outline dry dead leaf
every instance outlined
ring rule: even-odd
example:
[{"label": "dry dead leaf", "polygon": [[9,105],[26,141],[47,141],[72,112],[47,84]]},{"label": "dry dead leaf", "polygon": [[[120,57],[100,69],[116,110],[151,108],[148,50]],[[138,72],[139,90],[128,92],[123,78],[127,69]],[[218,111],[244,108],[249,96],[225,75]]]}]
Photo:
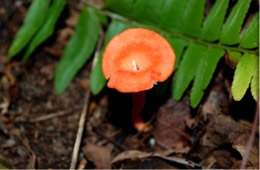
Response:
[{"label": "dry dead leaf", "polygon": [[209,93],[202,105],[200,114],[202,114],[204,119],[206,120],[211,116],[209,115],[213,116],[225,112],[230,109],[228,108],[230,103],[229,99],[227,95],[227,90],[224,83],[223,82],[225,81],[223,73],[223,71],[220,71],[214,79],[214,83],[212,83],[212,88],[211,88]]},{"label": "dry dead leaf", "polygon": [[44,75],[46,75],[47,79],[48,80],[52,80],[53,79],[53,75],[56,64],[54,63],[50,63],[52,64],[48,64],[44,66],[40,69],[40,73]]},{"label": "dry dead leaf", "polygon": [[[206,128],[205,134],[203,135],[199,144],[193,152],[200,157],[201,160],[203,160],[202,165],[208,168],[231,168],[238,164],[237,162],[240,162],[243,154],[246,148],[246,145],[248,141],[252,126],[244,123],[233,120],[230,116],[227,116],[219,114],[211,118]],[[249,159],[249,164],[255,168],[259,168],[259,159],[258,161],[259,155],[259,147],[257,143],[258,139],[256,137]],[[223,162],[223,157],[230,159]],[[217,151],[221,150],[221,152]]]},{"label": "dry dead leaf", "polygon": [[126,159],[138,159],[145,158],[149,157],[153,155],[152,153],[148,153],[136,150],[130,150],[123,152],[116,156],[112,161],[112,163],[118,162]]},{"label": "dry dead leaf", "polygon": [[58,33],[57,42],[63,45],[64,47],[67,43],[67,42],[72,35],[74,34],[74,30],[72,28],[66,27],[66,28],[59,30]]},{"label": "dry dead leaf", "polygon": [[[241,131],[241,135],[239,135],[233,138],[232,144],[233,148],[234,148],[243,156],[247,148],[246,148],[248,141],[250,137],[250,133],[252,128],[252,125],[246,122],[242,121],[240,121],[239,124],[239,128]],[[258,146],[259,139],[260,138],[256,137],[251,149],[249,157],[248,164],[247,168],[259,168],[259,144]],[[260,136],[258,135],[257,135],[255,136]],[[258,131],[257,133],[259,133]]]},{"label": "dry dead leaf", "polygon": [[79,11],[73,10],[75,9],[70,8],[70,16],[68,19],[67,18],[65,22],[68,26],[72,27],[75,27],[78,21],[79,15]]},{"label": "dry dead leaf", "polygon": [[92,161],[95,164],[96,168],[101,169],[105,168],[106,169],[110,169],[111,167],[111,149],[107,147],[95,145],[96,144],[87,143],[86,146],[83,147],[83,151],[87,158],[88,159]]},{"label": "dry dead leaf", "polygon": [[215,150],[210,156],[201,163],[203,166],[204,167],[209,169],[211,168],[218,169],[222,168],[227,169],[231,167],[232,167],[233,163],[237,161],[236,159],[232,157],[231,153],[225,150]]},{"label": "dry dead leaf", "polygon": [[191,161],[186,160],[186,159],[174,157],[172,156],[167,156],[174,152],[171,151],[173,150],[170,150],[162,152],[144,152],[136,150],[130,150],[123,152],[117,155],[112,161],[112,163],[117,163],[117,162],[129,159],[131,160],[140,159],[155,157],[158,157],[168,161],[170,161],[181,164],[186,165],[192,167],[194,167],[199,166],[199,165]]},{"label": "dry dead leaf", "polygon": [[190,120],[190,109],[189,105],[188,98],[185,98],[185,99],[179,102],[177,102],[171,99],[159,109],[159,111],[157,115],[157,119],[155,133],[154,133],[157,145],[164,149],[172,149],[179,150],[186,153],[189,151],[189,137],[185,131],[186,127],[186,123],[185,123],[189,118]]}]

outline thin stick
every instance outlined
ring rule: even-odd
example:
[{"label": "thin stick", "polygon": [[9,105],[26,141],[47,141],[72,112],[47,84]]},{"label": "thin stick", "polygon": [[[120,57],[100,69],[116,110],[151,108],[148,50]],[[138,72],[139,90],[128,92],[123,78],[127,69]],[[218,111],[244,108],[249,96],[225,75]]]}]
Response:
[{"label": "thin stick", "polygon": [[[86,120],[86,118],[88,107],[90,95],[90,91],[89,89],[86,93],[85,97],[85,101],[84,106],[82,110],[80,119],[79,124],[76,140],[74,144],[74,146],[72,158],[70,166],[70,170],[75,169],[78,157],[79,150],[82,138],[82,134],[83,134],[84,127]],[[104,33],[105,32],[101,31],[100,37],[98,42],[96,51],[94,57],[92,65],[92,71],[95,66],[97,62],[99,55],[100,50],[104,39]]]},{"label": "thin stick", "polygon": [[252,149],[252,146],[254,142],[255,136],[256,131],[258,122],[259,120],[259,108],[258,104],[260,103],[257,103],[256,111],[253,124],[252,130],[247,144],[245,152],[243,155],[242,163],[241,164],[240,169],[246,169],[246,165],[248,161],[251,149]]},{"label": "thin stick", "polygon": [[84,104],[81,114],[79,122],[79,125],[76,138],[74,145],[73,151],[72,158],[70,166],[70,170],[75,169],[78,157],[79,150],[82,138],[84,127],[86,119],[87,112],[88,108],[88,105],[90,96],[90,92],[89,90],[86,92]]},{"label": "thin stick", "polygon": [[45,115],[32,119],[29,120],[29,122],[33,123],[41,121],[45,121],[56,117],[63,116],[67,114],[71,113],[71,111],[60,111],[56,112]]},{"label": "thin stick", "polygon": [[38,113],[43,116],[41,116],[34,118],[29,118],[29,119],[25,117],[20,116],[15,118],[15,121],[18,122],[27,122],[34,123],[44,121],[58,117],[64,116],[68,114],[70,114],[74,111],[72,110],[78,110],[81,108],[77,106],[72,109],[68,110],[63,110],[55,112],[50,113],[46,114],[48,113]]}]

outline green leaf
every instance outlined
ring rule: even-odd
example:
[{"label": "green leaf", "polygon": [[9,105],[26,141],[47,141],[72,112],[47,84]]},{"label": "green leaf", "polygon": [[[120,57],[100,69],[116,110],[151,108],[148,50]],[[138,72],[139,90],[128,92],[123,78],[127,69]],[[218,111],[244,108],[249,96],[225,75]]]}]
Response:
[{"label": "green leaf", "polygon": [[137,3],[135,3],[139,5],[133,7],[135,8],[141,5],[144,7],[140,16],[139,19],[145,23],[154,23],[158,22],[161,18],[160,17],[161,12],[161,8],[164,2],[165,1],[159,0],[151,0],[147,1],[143,1],[143,4]]},{"label": "green leaf", "polygon": [[202,34],[202,38],[205,40],[211,41],[215,41],[219,39],[221,31],[221,29],[225,16],[229,1],[225,0],[217,0],[210,11],[205,21],[204,21]]},{"label": "green leaf", "polygon": [[178,32],[182,32],[182,25],[183,19],[182,21],[183,13],[185,12],[187,4],[187,0],[164,0],[164,3],[161,9],[161,18],[157,23],[167,30]]},{"label": "green leaf", "polygon": [[98,59],[96,65],[93,69],[90,76],[90,84],[91,92],[95,95],[96,95],[103,89],[106,84],[106,79],[105,79],[103,74],[101,64],[102,66],[102,56],[106,45],[113,37],[121,32],[126,29],[132,27],[132,25],[116,20],[112,20],[107,32],[106,31],[106,36],[104,42],[104,46],[103,46]]},{"label": "green leaf", "polygon": [[204,10],[205,4],[205,0],[188,0],[187,6],[183,14],[182,23],[183,21],[182,28],[184,33],[198,38],[201,33],[201,24],[203,17]]},{"label": "green leaf", "polygon": [[22,60],[23,62],[27,60],[29,56],[34,50],[34,49],[44,41],[50,36],[53,34],[56,22],[60,15],[67,1],[68,0],[54,0],[52,4],[47,13],[48,14],[46,20],[44,24],[41,28],[33,38],[28,47]]},{"label": "green leaf", "polygon": [[22,50],[27,44],[42,25],[45,20],[46,16],[48,10],[49,0],[34,0],[29,8],[29,9],[24,20],[24,22],[23,24],[17,33],[13,42],[8,52],[8,58],[10,59]]},{"label": "green leaf", "polygon": [[176,56],[174,70],[177,70],[178,66],[179,68],[179,63],[181,59],[181,57],[185,47],[188,45],[188,42],[185,40],[177,38],[175,38],[164,35],[164,36],[172,46],[174,50]]},{"label": "green leaf", "polygon": [[100,54],[96,64],[94,68],[91,72],[90,79],[90,87],[92,94],[96,95],[99,94],[104,87],[106,83],[106,80],[103,74],[102,69],[102,59],[101,57],[104,51],[104,48],[101,52],[100,50]]},{"label": "green leaf", "polygon": [[253,97],[255,100],[255,101],[259,101],[259,58],[256,59],[258,59],[257,66],[254,72],[253,77],[251,81],[251,93]]},{"label": "green leaf", "polygon": [[183,32],[189,35],[197,37],[199,36],[201,31],[201,27],[200,27],[203,17],[205,2],[205,0],[174,0],[126,0],[122,1],[114,0],[105,0],[105,8],[110,10],[135,19],[144,23],[154,24],[158,24],[164,28],[168,30],[173,30],[179,32]]},{"label": "green leaf", "polygon": [[238,44],[240,41],[240,30],[249,7],[251,0],[238,0],[227,19],[223,27],[222,33],[221,35],[220,42],[223,44],[231,45]]},{"label": "green leaf", "polygon": [[204,91],[207,87],[212,77],[218,62],[220,58],[224,55],[225,51],[223,49],[213,48],[207,48],[207,49],[204,53],[200,58],[199,64],[197,68],[195,78],[192,89],[191,90],[191,96],[190,98],[191,102],[191,106],[194,108],[198,105],[202,98],[204,94]]},{"label": "green leaf", "polygon": [[184,92],[187,88],[190,83],[193,79],[195,75],[199,62],[200,57],[197,56],[203,56],[205,51],[207,50],[206,46],[195,44],[191,43],[188,48],[185,52],[183,58],[180,63],[179,67],[176,73],[176,77],[173,84],[173,94],[174,99],[179,100],[182,96]]},{"label": "green leaf", "polygon": [[160,7],[163,3],[165,1],[151,0],[147,1],[147,0],[142,1],[134,0],[126,0],[122,1],[114,0],[108,0],[110,1],[105,1],[105,6],[106,8],[119,13],[123,15],[129,16],[130,18],[134,18],[140,21],[147,23],[152,23],[158,21],[160,18],[161,9]]},{"label": "green leaf", "polygon": [[238,101],[242,99],[242,98],[246,92],[247,88],[248,88],[252,77],[254,73],[257,68],[258,61],[258,57],[254,55],[250,54],[244,54],[237,65],[235,72],[234,78],[232,84],[232,94],[235,101]]},{"label": "green leaf", "polygon": [[95,10],[91,8],[87,8],[82,11],[76,27],[75,33],[69,41],[66,47],[63,55],[61,59],[56,68],[55,73],[54,81],[55,89],[57,93],[62,93],[66,88],[79,70],[85,63],[90,57],[94,50],[101,28],[98,17]]},{"label": "green leaf", "polygon": [[105,8],[111,9],[112,11],[120,13],[124,15],[126,15],[130,13],[131,13],[131,8],[133,4],[133,0],[125,0],[121,1],[115,0],[106,0],[105,3]]},{"label": "green leaf", "polygon": [[[212,8],[210,11],[208,16],[205,16],[205,22],[202,23],[204,15],[205,0],[125,0],[121,1],[115,0],[105,0],[106,5],[105,9],[108,15],[112,17],[129,23],[133,23],[137,26],[147,28],[159,32],[166,37],[173,47],[176,54],[176,61],[175,70],[177,69],[175,77],[174,75],[173,96],[177,100],[181,98],[183,94],[193,79],[194,81],[191,93],[191,103],[193,107],[197,106],[203,95],[203,92],[207,87],[213,74],[220,57],[226,52],[230,53],[231,57],[238,61],[242,54],[248,53],[257,55],[255,49],[250,50],[234,46],[230,47],[229,45],[239,44],[240,38],[239,38],[242,25],[243,25],[251,0],[238,0],[232,9],[229,5],[229,1],[225,0],[215,0]],[[226,14],[230,11],[226,20],[225,21]],[[202,69],[199,65],[206,65]],[[100,68],[100,73],[102,73],[101,66]]]},{"label": "green leaf", "polygon": [[259,46],[259,30],[258,32],[259,28],[259,13],[255,14],[255,15],[253,19],[249,25],[246,29],[242,37],[240,45],[242,48],[246,48],[248,49],[255,48]]}]

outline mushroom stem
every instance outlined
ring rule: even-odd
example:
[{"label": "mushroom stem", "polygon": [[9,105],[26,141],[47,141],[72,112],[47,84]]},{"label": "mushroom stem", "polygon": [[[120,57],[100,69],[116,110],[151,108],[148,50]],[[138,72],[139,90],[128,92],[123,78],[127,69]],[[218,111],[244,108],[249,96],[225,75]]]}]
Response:
[{"label": "mushroom stem", "polygon": [[132,121],[135,128],[139,131],[140,131],[144,128],[145,124],[145,122],[143,120],[141,115],[144,109],[145,101],[145,94],[146,92],[144,91],[140,91],[142,92],[132,93],[132,106],[133,104],[132,109],[133,107],[132,112]]}]

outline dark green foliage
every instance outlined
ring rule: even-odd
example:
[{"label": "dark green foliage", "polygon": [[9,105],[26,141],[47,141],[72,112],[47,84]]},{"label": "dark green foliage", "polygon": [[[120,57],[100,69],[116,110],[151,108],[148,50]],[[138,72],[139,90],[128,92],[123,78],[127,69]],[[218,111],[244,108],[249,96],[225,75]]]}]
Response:
[{"label": "dark green foliage", "polygon": [[69,41],[65,49],[61,60],[57,66],[55,72],[55,76],[54,83],[56,91],[59,93],[63,92],[72,80],[76,74],[79,70],[90,57],[94,50],[99,34],[101,30],[99,18],[96,12],[93,8],[87,8],[82,11],[74,34]]},{"label": "dark green foliage", "polygon": [[33,38],[28,47],[22,60],[25,61],[28,59],[29,55],[33,52],[35,48],[48,38],[48,37],[52,35],[54,31],[55,25],[67,1],[68,0],[54,0],[51,6],[48,10],[47,12],[47,16],[46,20],[44,24]]},{"label": "dark green foliage", "polygon": [[51,5],[49,8],[49,4],[50,0],[34,0],[29,9],[24,20],[24,23],[17,33],[15,39],[12,44],[9,50],[8,54],[8,58],[11,58],[18,53],[25,47],[29,44],[22,59],[23,62],[27,60],[35,49],[38,46],[53,34],[56,23],[64,7],[67,2],[67,0],[53,0]]},{"label": "dark green foliage", "polygon": [[224,55],[225,51],[223,49],[215,48],[207,48],[203,53],[203,54],[200,58],[199,64],[197,68],[195,78],[192,89],[191,90],[191,105],[192,107],[196,107],[198,105],[202,98],[204,94],[204,91],[207,87],[212,77],[218,62],[220,58]]},{"label": "dark green foliage", "polygon": [[212,8],[204,22],[203,26],[202,37],[205,40],[211,41],[215,41],[219,39],[221,32],[221,30],[224,20],[229,1],[225,0],[217,0]]},{"label": "dark green foliage", "polygon": [[22,50],[32,38],[35,34],[40,28],[43,24],[45,20],[47,13],[50,0],[34,0],[30,7],[24,20],[24,22],[22,26],[17,33],[15,38],[9,50],[8,54],[8,58],[10,59]]},{"label": "dark green foliage", "polygon": [[182,26],[181,24],[182,31],[184,34],[196,37],[199,37],[201,33],[201,27],[200,27],[202,22],[204,10],[205,2],[205,0],[193,1],[195,0],[189,0],[185,8],[185,10],[182,17]]},{"label": "dark green foliage", "polygon": [[259,28],[259,13],[256,13],[252,21],[246,29],[242,37],[240,45],[243,48],[251,49],[254,48],[259,47],[259,30],[258,32]]},{"label": "dark green foliage", "polygon": [[[222,32],[221,35],[220,42],[224,44],[231,45],[237,44],[240,42],[240,38],[239,36],[241,29],[241,27],[244,21],[244,19],[248,10],[251,0],[238,0],[238,1],[232,10],[225,23],[223,26]],[[214,17],[217,18],[218,16]]]},{"label": "dark green foliage", "polygon": [[[206,17],[204,13],[206,0],[105,0],[105,10],[100,12],[112,17],[112,21],[105,35],[105,41],[103,46],[99,52],[99,56],[91,73],[90,80],[90,85],[92,93],[96,95],[104,88],[106,81],[102,72],[102,55],[106,45],[112,37],[130,27],[144,27],[156,31],[166,38],[173,47],[176,54],[176,59],[175,68],[176,74],[173,81],[172,94],[175,99],[180,100],[190,84],[193,82],[190,95],[190,99],[192,107],[198,106],[211,80],[219,60],[226,52],[232,61],[238,62],[232,87],[232,93],[235,100],[240,100],[251,83],[251,93],[256,101],[258,98],[258,69],[259,58],[257,51],[259,44],[259,17],[257,12],[241,34],[242,27],[245,23],[245,18],[252,0],[238,0],[231,9],[230,4],[228,0],[216,0]],[[65,50],[63,57],[57,67],[55,74],[55,87],[58,93],[64,91],[78,71],[90,57],[94,51],[98,36],[101,30],[101,23],[105,21],[104,16],[92,8],[83,10],[75,33],[69,42]],[[54,26],[65,2],[64,3],[60,0],[54,0],[48,16],[45,22],[46,23],[34,38],[26,52],[24,59],[25,61],[35,48],[52,34]],[[36,25],[33,35],[25,36],[19,32],[25,32],[31,28],[25,20],[24,25],[18,33],[16,38],[9,52],[9,58],[18,53],[29,41],[42,24],[36,21],[31,25]],[[28,16],[32,22],[36,19],[29,12],[34,11],[35,15],[39,15],[35,10],[29,10]],[[14,48],[13,46],[19,46],[19,48]],[[228,8],[231,11],[227,14]],[[43,5],[39,9],[43,10]],[[36,0],[34,2],[41,3]]]},{"label": "dark green foliage", "polygon": [[[205,4],[205,0],[168,0],[154,1],[144,0],[140,1],[136,0],[127,0],[118,2],[117,0],[106,0],[105,6],[107,10],[123,15],[130,19],[138,21],[142,25],[151,29],[155,29],[164,35],[172,45],[175,50],[177,56],[176,65],[177,70],[173,86],[173,97],[179,101],[193,79],[194,80],[190,96],[192,107],[196,107],[202,99],[205,90],[209,84],[219,60],[226,52],[231,53],[229,57],[234,57],[237,62],[241,53],[247,56],[251,51],[241,49],[250,49],[258,47],[259,38],[258,33],[259,18],[257,13],[246,29],[240,41],[240,34],[242,25],[245,21],[245,17],[250,6],[251,0],[238,0],[231,10],[230,14],[226,16],[227,10],[229,7],[229,1],[225,0],[216,0],[208,15],[203,19]],[[242,81],[239,75],[234,77],[235,82]],[[227,45],[238,45],[241,41],[240,47],[230,47]],[[236,96],[237,90],[231,92]],[[255,80],[251,82],[257,84]],[[258,69],[256,66],[253,70]],[[245,85],[249,86],[250,82]],[[251,86],[256,88],[256,85]],[[238,89],[243,87],[238,86]],[[181,60],[179,65],[180,58]]]},{"label": "dark green foliage", "polygon": [[[202,56],[207,47],[204,46],[195,44],[191,43],[193,44],[190,44],[188,49],[186,50],[181,63],[180,64],[179,68],[176,74],[176,77],[175,82],[173,88],[173,95],[176,100],[180,100],[182,96],[182,95],[194,77],[198,66],[199,66],[200,57],[196,57],[198,56]],[[192,55],[195,54],[197,55]]]},{"label": "dark green foliage", "polygon": [[[193,88],[192,86],[191,95],[191,106],[196,107],[203,96],[204,92],[204,91],[209,83],[218,62],[221,57],[224,53],[224,49],[212,48],[207,48],[206,46],[195,44],[190,44],[184,55],[179,69],[177,72],[175,82],[173,88],[173,95],[175,99],[179,100],[186,89],[192,80],[194,79]],[[196,56],[200,56],[201,57],[196,57]]]}]

